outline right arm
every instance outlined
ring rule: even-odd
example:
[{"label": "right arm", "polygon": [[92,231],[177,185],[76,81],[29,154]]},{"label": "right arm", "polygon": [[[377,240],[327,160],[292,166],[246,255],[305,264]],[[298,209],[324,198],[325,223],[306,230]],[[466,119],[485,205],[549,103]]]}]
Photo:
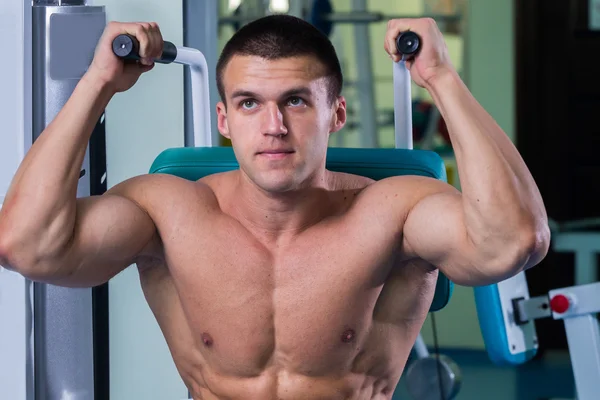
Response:
[{"label": "right arm", "polygon": [[0,212],[0,258],[5,266],[31,279],[66,286],[92,286],[103,283],[129,265],[155,235],[155,228],[152,220],[135,199],[143,199],[143,177],[135,178],[113,188],[104,195],[77,199],[76,195],[80,169],[92,130],[109,101],[116,92],[127,90],[135,83],[141,74],[152,68],[152,63],[126,65],[112,54],[111,44],[113,38],[122,33],[134,34],[140,42],[140,55],[150,58],[160,56],[162,41],[157,26],[148,24],[109,24],[98,45],[94,61],[65,105],[32,146],[16,172]]}]

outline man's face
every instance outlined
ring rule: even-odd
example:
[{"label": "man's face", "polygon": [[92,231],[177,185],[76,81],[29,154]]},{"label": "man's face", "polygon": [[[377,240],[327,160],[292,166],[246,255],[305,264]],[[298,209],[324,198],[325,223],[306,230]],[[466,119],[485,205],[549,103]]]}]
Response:
[{"label": "man's face", "polygon": [[270,60],[258,57],[235,55],[223,70],[223,82],[227,106],[221,102],[217,106],[219,132],[231,141],[242,172],[263,190],[274,193],[294,190],[313,183],[324,169],[329,134],[342,128],[346,120],[345,101],[341,96],[331,104],[328,95],[327,79],[324,75],[324,68],[315,57],[307,56]]}]

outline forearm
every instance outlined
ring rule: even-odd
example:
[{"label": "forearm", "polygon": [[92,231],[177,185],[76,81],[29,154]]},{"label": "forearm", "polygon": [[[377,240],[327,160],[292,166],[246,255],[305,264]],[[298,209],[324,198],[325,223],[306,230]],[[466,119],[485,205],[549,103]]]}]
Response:
[{"label": "forearm", "polygon": [[534,235],[545,234],[547,229],[547,217],[541,196],[532,176],[517,150],[505,133],[494,120],[475,99],[454,71],[439,76],[428,88],[447,125],[455,154],[461,186],[465,225],[469,238],[477,246],[503,252],[503,245],[520,241],[524,235]]},{"label": "forearm", "polygon": [[3,208],[0,212],[0,240],[5,251],[10,251],[10,264],[32,263],[36,258],[50,256],[54,253],[61,251],[71,238],[76,215],[76,195],[79,176],[88,142],[95,125],[112,96],[109,90],[90,74],[86,74],[79,83],[63,108],[34,143],[19,166],[6,196]]}]

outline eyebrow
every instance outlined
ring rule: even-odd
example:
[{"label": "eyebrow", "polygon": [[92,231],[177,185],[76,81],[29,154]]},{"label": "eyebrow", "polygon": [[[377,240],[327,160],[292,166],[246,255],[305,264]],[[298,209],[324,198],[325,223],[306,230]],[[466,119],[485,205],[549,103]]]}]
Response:
[{"label": "eyebrow", "polygon": [[[312,96],[312,91],[307,87],[304,86],[292,88],[288,90],[281,94],[280,98],[287,98],[293,96],[299,95]],[[238,97],[247,97],[258,98],[261,96],[249,90],[237,90],[232,93],[231,99],[234,99]]]}]

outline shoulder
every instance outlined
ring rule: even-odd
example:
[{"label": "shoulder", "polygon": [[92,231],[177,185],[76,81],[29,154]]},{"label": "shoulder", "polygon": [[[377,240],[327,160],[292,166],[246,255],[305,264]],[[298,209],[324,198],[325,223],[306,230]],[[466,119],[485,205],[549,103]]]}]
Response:
[{"label": "shoulder", "polygon": [[192,203],[197,205],[210,203],[215,200],[214,194],[208,185],[200,181],[191,181],[173,175],[163,174],[145,174],[130,178],[114,186],[105,193],[108,195],[115,195],[127,198],[135,203],[154,218],[156,213],[168,209],[181,207],[193,199]]},{"label": "shoulder", "polygon": [[422,200],[432,195],[443,193],[456,193],[457,191],[454,187],[443,181],[428,177],[412,175],[405,175],[391,177],[373,182],[364,188],[357,197],[355,203],[354,208],[358,214],[372,218],[379,216],[384,219],[398,223],[405,220],[409,212]]},{"label": "shoulder", "polygon": [[386,178],[378,181],[370,187],[374,196],[388,196],[391,194],[400,195],[404,198],[415,200],[434,194],[439,193],[457,191],[454,187],[443,181],[430,177],[414,175],[404,175]]},{"label": "shoulder", "polygon": [[429,177],[416,175],[410,175],[394,176],[379,180],[375,180],[363,176],[345,173],[331,172],[330,185],[333,191],[341,191],[354,193],[357,204],[367,203],[369,205],[374,202],[379,203],[391,200],[395,203],[401,202],[409,205],[417,203],[421,199],[437,193],[451,193],[457,191],[454,187],[443,181]]},{"label": "shoulder", "polygon": [[414,175],[404,175],[391,177],[376,181],[364,189],[363,197],[380,201],[384,201],[392,199],[395,201],[401,200],[410,203],[418,202],[422,198],[436,193],[455,192],[456,188],[443,181],[429,177]]}]

